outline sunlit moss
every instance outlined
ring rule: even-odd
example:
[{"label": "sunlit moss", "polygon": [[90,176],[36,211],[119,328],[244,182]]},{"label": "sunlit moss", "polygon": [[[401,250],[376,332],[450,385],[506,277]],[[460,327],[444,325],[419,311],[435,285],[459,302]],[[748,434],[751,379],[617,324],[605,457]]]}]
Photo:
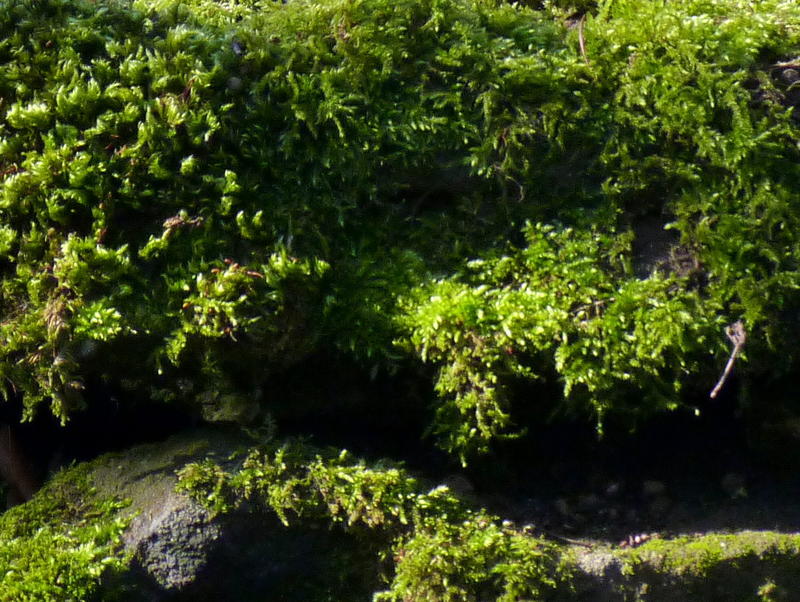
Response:
[{"label": "sunlit moss", "polygon": [[123,551],[121,538],[128,521],[118,513],[126,504],[110,500],[99,499],[92,490],[88,467],[85,465],[58,473],[31,501],[0,514],[0,597],[10,602],[40,600],[44,601],[87,600],[97,591],[102,579],[115,571],[123,570],[127,563],[127,557]]}]

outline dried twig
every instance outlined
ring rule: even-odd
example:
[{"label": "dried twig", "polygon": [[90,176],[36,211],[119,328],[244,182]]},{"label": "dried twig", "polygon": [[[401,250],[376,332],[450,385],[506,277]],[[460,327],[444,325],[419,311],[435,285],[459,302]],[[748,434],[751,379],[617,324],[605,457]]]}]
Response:
[{"label": "dried twig", "polygon": [[735,361],[743,348],[746,340],[746,332],[742,321],[739,320],[726,328],[726,334],[733,345],[732,351],[722,375],[710,394],[711,399],[715,399],[727,380],[733,368]]},{"label": "dried twig", "polygon": [[585,15],[582,15],[578,23],[578,34],[580,50],[582,57],[588,66],[589,62],[586,50],[584,35],[584,27]]}]

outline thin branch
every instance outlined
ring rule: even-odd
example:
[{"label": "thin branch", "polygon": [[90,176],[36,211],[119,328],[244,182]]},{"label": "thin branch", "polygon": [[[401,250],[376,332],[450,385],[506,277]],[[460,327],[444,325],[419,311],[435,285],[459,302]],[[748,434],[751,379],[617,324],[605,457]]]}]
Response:
[{"label": "thin branch", "polygon": [[739,320],[726,328],[726,334],[733,345],[732,351],[722,375],[710,394],[711,399],[716,398],[732,371],[734,364],[746,341],[746,332],[742,321]]},{"label": "thin branch", "polygon": [[578,34],[580,50],[582,56],[586,64],[589,65],[589,61],[586,50],[584,35],[584,28],[585,14],[581,16],[581,17],[578,23]]}]

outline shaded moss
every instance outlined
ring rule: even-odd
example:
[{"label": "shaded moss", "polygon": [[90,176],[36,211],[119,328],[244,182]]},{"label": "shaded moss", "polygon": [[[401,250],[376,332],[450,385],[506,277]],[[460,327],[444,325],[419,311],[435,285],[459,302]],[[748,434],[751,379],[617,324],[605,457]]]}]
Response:
[{"label": "shaded moss", "polygon": [[[622,548],[601,543],[573,547],[537,535],[536,528],[521,529],[460,499],[445,487],[427,488],[400,466],[382,461],[369,464],[342,451],[320,449],[302,442],[272,443],[230,456],[231,449],[241,448],[242,439],[211,440],[202,436],[173,438],[168,443],[143,446],[130,455],[111,454],[60,473],[31,501],[0,516],[0,590],[8,600],[90,600],[102,578],[112,588],[103,590],[104,600],[114,595],[114,582],[133,591],[124,576],[128,560],[119,543],[124,530],[127,539],[138,537],[129,521],[133,508],[108,497],[131,492],[136,510],[160,507],[166,496],[175,495],[173,470],[179,466],[179,488],[225,519],[226,515],[258,517],[259,524],[274,524],[272,553],[292,558],[313,540],[314,555],[300,563],[315,570],[297,583],[293,574],[283,575],[270,587],[286,599],[318,600],[355,599],[456,601],[469,600],[651,600],[781,600],[800,587],[800,534],[754,531],[686,535],[667,539],[655,538],[636,548]],[[241,532],[235,539],[245,543],[249,534]],[[248,562],[273,562],[273,556]]]},{"label": "shaded moss", "polygon": [[375,595],[380,600],[427,600],[431,601],[539,599],[567,580],[571,568],[559,561],[555,544],[518,531],[483,510],[472,509],[443,486],[425,492],[414,478],[400,467],[385,463],[365,464],[344,451],[319,450],[297,441],[251,450],[239,469],[227,470],[215,462],[190,464],[180,471],[179,488],[218,513],[228,513],[247,505],[272,511],[287,526],[321,525],[349,534],[356,548],[386,562],[384,578],[390,583],[388,589]]}]

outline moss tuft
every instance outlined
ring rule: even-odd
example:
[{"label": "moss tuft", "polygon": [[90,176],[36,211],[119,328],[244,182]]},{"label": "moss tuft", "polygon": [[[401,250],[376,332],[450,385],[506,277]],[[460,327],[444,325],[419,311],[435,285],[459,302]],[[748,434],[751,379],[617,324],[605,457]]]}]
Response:
[{"label": "moss tuft", "polygon": [[0,518],[0,591],[5,602],[42,602],[83,601],[89,599],[99,586],[102,578],[110,572],[122,570],[128,562],[122,550],[121,536],[128,522],[117,514],[126,504],[111,500],[97,498],[91,485],[86,464],[59,473],[30,501],[7,511]]}]

